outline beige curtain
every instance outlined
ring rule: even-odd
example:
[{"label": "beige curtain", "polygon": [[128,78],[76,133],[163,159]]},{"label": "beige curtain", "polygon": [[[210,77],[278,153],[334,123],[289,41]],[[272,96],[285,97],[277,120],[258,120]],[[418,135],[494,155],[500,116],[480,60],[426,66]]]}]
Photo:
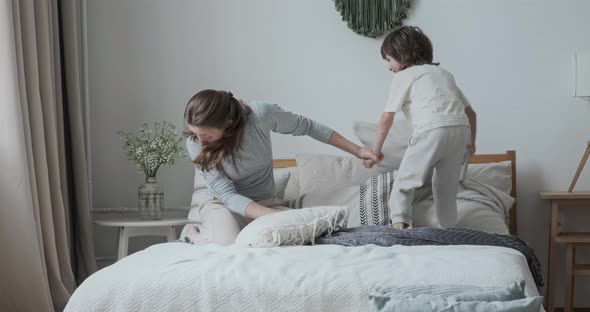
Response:
[{"label": "beige curtain", "polygon": [[1,311],[62,311],[78,283],[96,270],[91,220],[81,93],[79,34],[75,0],[15,0],[11,2],[3,0],[3,8],[12,23],[12,49],[1,47],[14,57],[10,67],[15,84],[4,83],[6,90],[12,90],[15,97],[6,102],[6,114],[2,113],[2,155],[2,172],[10,173],[2,176],[2,208],[1,215],[2,247],[9,246],[8,250],[2,251]]}]

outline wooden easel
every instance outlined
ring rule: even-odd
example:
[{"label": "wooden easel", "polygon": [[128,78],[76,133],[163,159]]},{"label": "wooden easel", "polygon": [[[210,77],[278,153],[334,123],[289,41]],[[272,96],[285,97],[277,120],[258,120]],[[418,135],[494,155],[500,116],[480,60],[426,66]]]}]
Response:
[{"label": "wooden easel", "polygon": [[577,171],[568,190],[568,194],[572,192],[577,181],[584,167],[584,166],[588,159],[590,155],[590,141],[587,142],[587,147],[578,167]]}]

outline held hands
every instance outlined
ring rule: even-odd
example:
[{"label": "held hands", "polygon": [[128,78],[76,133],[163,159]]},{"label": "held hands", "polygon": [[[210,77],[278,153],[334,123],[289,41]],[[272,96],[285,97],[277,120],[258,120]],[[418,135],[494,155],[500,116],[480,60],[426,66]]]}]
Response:
[{"label": "held hands", "polygon": [[383,159],[383,153],[381,153],[380,156],[380,158],[378,162],[376,162],[371,159],[367,159],[363,160],[363,164],[365,168],[372,168],[372,166],[378,163],[380,163]]},{"label": "held hands", "polygon": [[373,165],[382,161],[384,157],[384,155],[382,152],[376,153],[371,149],[369,148],[363,147],[359,149],[359,151],[357,155],[358,158],[363,159],[363,164],[365,168],[371,168]]},{"label": "held hands", "polygon": [[365,147],[359,147],[358,151],[357,151],[356,155],[359,159],[368,160],[372,160],[376,162],[380,161],[379,160],[378,156],[372,151],[372,149]]}]

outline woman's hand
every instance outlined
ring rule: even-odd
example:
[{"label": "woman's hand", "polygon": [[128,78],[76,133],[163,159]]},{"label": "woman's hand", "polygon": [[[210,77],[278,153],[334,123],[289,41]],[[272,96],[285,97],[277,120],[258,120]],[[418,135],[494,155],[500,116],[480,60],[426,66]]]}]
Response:
[{"label": "woman's hand", "polygon": [[[333,131],[331,135],[328,143],[361,159],[365,160],[369,159],[374,161],[374,163],[378,163],[383,158],[382,153],[374,153],[372,149],[366,147],[360,146],[350,141],[343,137],[337,132]],[[381,157],[378,156],[381,155]]]},{"label": "woman's hand", "polygon": [[264,215],[272,213],[278,212],[281,210],[271,208],[261,205],[254,201],[253,200],[246,208],[245,213],[245,217],[252,219],[256,219]]}]

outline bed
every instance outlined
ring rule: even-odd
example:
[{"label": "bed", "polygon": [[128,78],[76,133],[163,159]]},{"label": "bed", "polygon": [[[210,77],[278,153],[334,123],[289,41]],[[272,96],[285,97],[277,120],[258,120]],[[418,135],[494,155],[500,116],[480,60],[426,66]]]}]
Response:
[{"label": "bed", "polygon": [[[95,273],[80,285],[69,301],[65,311],[367,311],[371,309],[368,298],[375,291],[430,285],[445,287],[469,286],[489,288],[502,287],[524,280],[524,294],[531,298],[540,295],[524,255],[514,249],[491,246],[400,246],[384,247],[373,245],[350,247],[334,245],[283,246],[270,248],[252,248],[236,245],[225,247],[214,245],[196,246],[180,241],[151,246]],[[477,155],[471,158],[472,163],[498,163],[508,161],[511,165],[511,196],[516,198],[515,153],[511,151],[503,154]],[[517,205],[515,200],[507,219],[510,232],[516,234]],[[294,159],[274,161],[275,168],[293,167],[296,163]]]}]

